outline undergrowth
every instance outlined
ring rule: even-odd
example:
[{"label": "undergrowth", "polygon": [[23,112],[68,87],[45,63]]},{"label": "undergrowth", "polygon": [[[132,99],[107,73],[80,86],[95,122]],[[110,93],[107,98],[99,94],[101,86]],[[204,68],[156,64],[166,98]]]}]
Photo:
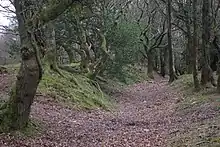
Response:
[{"label": "undergrowth", "polygon": [[147,75],[147,71],[146,68],[138,66],[130,65],[126,65],[128,66],[124,66],[119,69],[121,70],[110,71],[112,72],[106,73],[105,77],[114,81],[115,82],[120,84],[121,85],[129,85],[144,81],[145,81],[149,79]]},{"label": "undergrowth", "polygon": [[129,85],[130,85],[141,82],[149,80],[148,75],[147,77],[147,72],[146,68],[138,66],[135,66],[130,65],[122,67],[122,70],[118,72],[116,71],[109,73],[105,73],[102,78],[105,80],[98,80],[99,83],[102,89],[106,94],[111,95],[115,93],[119,92],[125,87]]}]

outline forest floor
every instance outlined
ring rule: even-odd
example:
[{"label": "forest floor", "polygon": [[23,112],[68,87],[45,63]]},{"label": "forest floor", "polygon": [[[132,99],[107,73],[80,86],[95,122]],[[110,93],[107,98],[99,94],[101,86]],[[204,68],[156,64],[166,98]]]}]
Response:
[{"label": "forest floor", "polygon": [[[184,97],[170,86],[167,84],[167,80],[158,77],[156,81],[150,81],[132,85],[125,88],[119,91],[112,96],[117,103],[115,109],[111,111],[105,111],[100,109],[94,110],[77,110],[66,107],[56,102],[51,98],[38,95],[32,107],[31,119],[32,118],[35,129],[38,129],[38,134],[30,137],[25,137],[20,135],[0,134],[0,147],[167,147],[171,146],[175,147],[200,146],[209,147],[220,146],[219,142],[220,138],[220,132],[219,119],[214,119],[219,117],[219,111],[211,103],[201,104],[200,106],[188,109],[180,110],[179,106]],[[0,87],[1,95],[7,94],[11,86],[11,76],[6,74],[0,74]],[[212,138],[210,140],[210,134]]]}]

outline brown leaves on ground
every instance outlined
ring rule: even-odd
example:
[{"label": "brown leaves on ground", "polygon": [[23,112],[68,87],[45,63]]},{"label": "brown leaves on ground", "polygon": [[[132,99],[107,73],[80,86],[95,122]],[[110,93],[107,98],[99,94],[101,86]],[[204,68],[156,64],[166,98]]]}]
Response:
[{"label": "brown leaves on ground", "polygon": [[[175,115],[175,110],[177,99],[179,99],[180,95],[172,91],[167,85],[167,81],[159,81],[155,82],[146,82],[133,85],[125,89],[116,97],[117,107],[113,112],[108,112],[101,110],[86,110],[84,111],[67,108],[53,101],[52,99],[39,96],[32,106],[31,118],[43,123],[44,130],[41,135],[30,138],[15,138],[9,135],[4,134],[0,135],[0,147],[167,147],[170,134],[177,134],[181,128],[185,128],[182,126],[187,126],[187,118]],[[0,89],[4,91],[4,84],[0,84]],[[0,81],[4,82],[5,77],[1,77]]]}]

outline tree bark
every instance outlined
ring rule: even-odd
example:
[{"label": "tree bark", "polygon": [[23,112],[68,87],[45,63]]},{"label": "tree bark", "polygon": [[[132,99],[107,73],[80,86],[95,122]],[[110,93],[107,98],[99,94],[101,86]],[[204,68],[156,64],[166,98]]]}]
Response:
[{"label": "tree bark", "polygon": [[28,26],[26,26],[25,23],[28,20],[23,16],[28,13],[23,12],[24,9],[31,6],[31,3],[22,3],[18,0],[16,0],[14,4],[16,9],[16,13],[18,21],[18,25],[21,43],[21,55],[22,59],[21,66],[19,72],[17,76],[17,80],[15,86],[16,87],[12,89],[10,100],[5,104],[4,108],[5,114],[4,112],[3,117],[1,122],[1,126],[3,126],[6,131],[20,129],[26,127],[28,123],[30,111],[31,109],[31,104],[33,103],[33,99],[36,93],[37,88],[42,76],[42,70],[41,65],[39,59],[39,55],[37,45],[34,34],[29,30],[35,29]]},{"label": "tree bark", "polygon": [[220,93],[220,59],[218,62],[218,67],[217,72],[218,76],[217,83],[217,92]]},{"label": "tree bark", "polygon": [[1,120],[0,125],[0,132],[5,131],[16,130],[21,129],[27,126],[31,109],[31,107],[37,88],[42,76],[42,67],[41,63],[40,56],[42,50],[45,46],[39,41],[43,40],[40,32],[38,27],[42,26],[48,22],[54,19],[61,14],[77,0],[64,0],[54,6],[52,6],[48,9],[44,9],[39,15],[35,15],[36,13],[35,1],[31,0],[14,0],[14,4],[16,12],[16,16],[18,21],[18,28],[20,37],[21,45],[21,57],[22,59],[20,68],[15,86],[12,90],[10,100],[3,106],[0,109],[4,113],[0,117]]},{"label": "tree bark", "polygon": [[159,57],[158,54],[158,50],[156,48],[154,56],[154,71],[158,72],[159,71],[159,67],[160,61],[158,57]]},{"label": "tree bark", "polygon": [[217,70],[218,79],[217,80],[217,90],[219,94],[220,92],[220,48],[218,44],[219,43],[218,38],[216,35],[213,41],[213,44],[216,49],[218,53],[218,57]]},{"label": "tree bark", "polygon": [[209,41],[210,37],[210,20],[209,16],[210,2],[207,0],[203,0],[202,13],[202,50],[203,54],[202,63],[203,67],[202,65],[201,82],[201,83],[204,87],[208,82],[211,82],[213,86],[216,86],[215,80],[213,74],[213,72],[209,64],[209,53],[210,45]]},{"label": "tree bark", "polygon": [[186,20],[185,23],[187,31],[186,37],[187,37],[186,55],[185,61],[186,59],[186,64],[187,74],[192,74],[193,70],[192,61],[192,56],[191,52],[192,50],[192,46],[193,38],[191,32],[191,27],[190,18],[191,20],[190,14],[191,10],[190,12],[191,8],[191,3],[190,1],[192,0],[187,0],[186,3],[187,1],[186,6],[187,4]]},{"label": "tree bark", "polygon": [[171,12],[172,14],[171,9],[172,9],[171,6],[171,0],[167,0],[167,10],[168,14],[167,12],[168,18],[168,31],[167,35],[168,39],[168,43],[169,59],[169,78],[170,76],[169,81],[170,83],[174,81],[176,78],[177,80],[177,76],[175,75],[174,64],[173,56],[172,43],[172,34],[171,30],[172,28],[171,21],[172,19]]},{"label": "tree bark", "polygon": [[188,32],[189,30],[187,32],[188,36],[187,34],[187,41],[186,56],[186,60],[187,74],[192,74],[193,67],[192,69],[193,66],[191,65],[193,64],[191,58],[192,60],[192,53],[191,55],[192,47],[192,39],[191,32]]},{"label": "tree bark", "polygon": [[163,51],[164,50],[160,49],[160,73],[162,77],[165,77],[164,62]]},{"label": "tree bark", "polygon": [[151,51],[150,50],[147,54],[148,66],[148,77],[152,79],[154,79],[153,72],[154,62],[153,58],[154,58],[153,52]]},{"label": "tree bark", "polygon": [[198,58],[197,60],[198,56],[198,32],[197,34],[198,30],[197,17],[197,0],[193,0],[193,26],[194,30],[193,39],[192,57],[193,57],[192,64],[193,62],[193,74],[194,86],[196,90],[199,90],[199,86],[198,73],[198,64],[197,62]]},{"label": "tree bark", "polygon": [[168,49],[166,46],[165,48],[161,50],[160,56],[162,57],[160,57],[161,63],[161,70],[160,68],[161,72],[160,72],[162,76],[162,77],[166,77],[165,76],[168,72],[167,66],[168,60]]},{"label": "tree bark", "polygon": [[57,51],[56,38],[56,34],[54,26],[52,23],[48,23],[47,28],[48,32],[47,33],[47,45],[48,50],[45,59],[46,57],[46,66],[49,66],[49,70],[50,69],[56,72],[60,75],[64,77],[64,76],[58,66],[57,61]]},{"label": "tree bark", "polygon": [[94,66],[93,64],[93,68],[91,72],[90,73],[89,78],[94,79],[92,80],[96,79],[97,76],[102,72],[103,72],[105,66],[109,58],[108,50],[107,46],[107,42],[105,34],[106,33],[100,32],[99,33],[101,41],[101,48],[100,46],[102,53],[102,55],[99,61],[97,61],[97,62]]}]

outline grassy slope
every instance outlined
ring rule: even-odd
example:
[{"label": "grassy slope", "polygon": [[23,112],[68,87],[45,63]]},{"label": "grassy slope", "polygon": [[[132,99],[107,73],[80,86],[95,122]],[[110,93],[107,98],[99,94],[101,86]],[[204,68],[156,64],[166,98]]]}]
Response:
[{"label": "grassy slope", "polygon": [[[69,104],[73,105],[78,108],[88,108],[86,109],[101,108],[108,109],[113,107],[114,101],[111,101],[108,95],[113,93],[116,89],[117,91],[121,89],[124,85],[131,84],[142,81],[147,79],[147,75],[145,70],[141,70],[136,68],[132,66],[129,66],[124,68],[123,74],[123,78],[126,80],[125,83],[121,82],[120,79],[114,78],[116,79],[111,79],[107,78],[106,82],[99,82],[99,85],[97,82],[93,81],[82,75],[78,74],[71,74],[67,72],[63,71],[61,72],[66,76],[63,77],[53,71],[47,70],[45,72],[41,82],[38,88],[38,93],[54,98],[57,102],[64,102],[65,104]],[[19,64],[15,65],[9,65],[5,66],[10,73],[16,73],[19,68]]]},{"label": "grassy slope", "polygon": [[[41,95],[53,97],[56,101],[61,102],[66,102],[64,103],[73,105],[78,108],[89,108],[87,109],[97,108],[101,107],[105,109],[112,107],[112,104],[109,99],[108,96],[103,93],[96,82],[90,80],[84,76],[77,74],[71,74],[67,72],[63,71],[61,72],[66,76],[64,77],[63,77],[56,73],[50,70],[46,70],[42,79],[41,83],[39,85],[37,94],[38,93],[43,94]],[[17,65],[11,65],[3,66],[7,68],[8,74],[12,74],[16,75],[20,65],[16,64]]]},{"label": "grassy slope", "polygon": [[62,73],[66,76],[64,77],[63,77],[51,71],[45,73],[39,86],[38,91],[45,94],[45,93],[54,98],[66,102],[72,102],[75,106],[89,109],[92,108],[103,107],[101,108],[108,109],[111,105],[111,103],[107,95],[104,94],[99,87],[99,85],[94,81],[89,80],[89,79],[84,76],[75,74],[75,75],[62,71]]},{"label": "grassy slope", "polygon": [[172,87],[183,94],[183,99],[179,102],[176,110],[176,114],[181,117],[186,124],[183,123],[184,131],[179,131],[178,135],[174,135],[172,139],[172,146],[181,146],[179,147],[186,146],[215,147],[220,147],[220,95],[216,93],[215,87],[205,88],[198,92],[193,91],[192,75],[184,75],[172,84]]}]

